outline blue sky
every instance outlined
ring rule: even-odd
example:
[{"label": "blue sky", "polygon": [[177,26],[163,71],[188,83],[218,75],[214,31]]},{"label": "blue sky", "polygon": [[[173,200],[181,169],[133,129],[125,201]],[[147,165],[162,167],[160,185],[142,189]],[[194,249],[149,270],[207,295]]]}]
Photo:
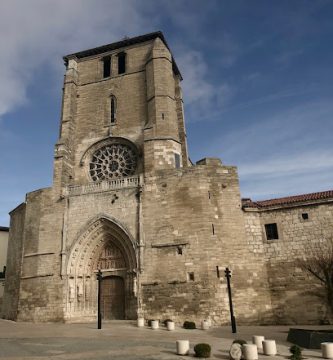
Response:
[{"label": "blue sky", "polygon": [[196,161],[206,156],[220,157],[225,164],[238,166],[242,196],[261,199],[332,189],[333,169],[332,135],[333,131],[333,24],[333,1],[329,0],[183,0],[138,0],[134,1],[90,0],[9,0],[0,2],[0,223],[4,227],[9,223],[8,212],[24,200],[26,192],[52,185],[53,148],[58,136],[62,85],[64,69],[62,55],[121,40],[124,36],[135,36],[158,30],[163,31],[184,78],[182,85],[185,99],[185,112],[191,160]]}]

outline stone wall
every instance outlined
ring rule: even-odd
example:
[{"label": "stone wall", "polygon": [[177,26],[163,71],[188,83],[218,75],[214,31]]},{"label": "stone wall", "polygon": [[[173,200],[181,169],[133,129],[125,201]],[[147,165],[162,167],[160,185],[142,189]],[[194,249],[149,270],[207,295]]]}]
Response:
[{"label": "stone wall", "polygon": [[43,189],[27,194],[26,200],[26,207],[24,223],[24,232],[22,256],[22,262],[19,303],[19,310],[18,319],[23,321],[57,321],[63,318],[62,281],[60,275],[60,259],[62,232],[64,202],[59,199],[56,202],[54,196],[52,189]]},{"label": "stone wall", "polygon": [[[265,261],[273,308],[274,322],[278,324],[307,323],[316,323],[327,318],[327,312],[323,295],[323,288],[314,278],[300,269],[297,265],[297,259],[309,256],[308,250],[309,246],[319,242],[323,239],[330,239],[333,235],[333,202],[323,203],[318,203],[301,204],[290,207],[278,207],[271,209],[258,210],[254,209],[244,209],[245,225],[249,250],[258,259]],[[277,223],[279,239],[267,241],[264,224]],[[301,214],[308,214],[308,219],[303,219]]]},{"label": "stone wall", "polygon": [[3,300],[1,317],[11,320],[16,320],[18,307],[20,283],[20,278],[22,262],[22,256],[24,232],[25,208],[25,204],[22,204],[11,212],[10,229],[8,240],[8,252],[6,276],[5,288]]},{"label": "stone wall", "polygon": [[[179,323],[188,320],[200,321],[209,317],[214,324],[227,324],[230,320],[227,290],[224,270],[228,265],[233,271],[232,283],[236,317],[243,324],[271,322],[271,303],[265,272],[261,273],[264,266],[264,259],[257,259],[247,250],[244,228],[244,222],[240,202],[238,179],[235,167],[217,165],[215,160],[212,165],[199,165],[186,169],[162,171],[156,176],[146,179],[143,195],[143,218],[145,253],[143,266],[144,270],[141,277],[143,312],[146,318],[173,319]],[[220,267],[220,279],[217,273],[217,267]]]}]

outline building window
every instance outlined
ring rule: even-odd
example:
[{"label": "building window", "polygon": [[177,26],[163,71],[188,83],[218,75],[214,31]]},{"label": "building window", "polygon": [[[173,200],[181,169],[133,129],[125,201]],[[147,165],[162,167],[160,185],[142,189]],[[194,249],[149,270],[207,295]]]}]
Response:
[{"label": "building window", "polygon": [[176,153],[174,154],[175,160],[175,166],[176,168],[180,168],[180,155]]},{"label": "building window", "polygon": [[304,220],[308,220],[309,218],[308,213],[302,213],[302,219]]},{"label": "building window", "polygon": [[275,240],[279,238],[278,236],[278,232],[277,225],[276,223],[273,223],[269,224],[265,224],[266,239],[269,240]]},{"label": "building window", "polygon": [[105,57],[102,59],[103,63],[103,78],[105,78],[110,77],[111,73],[111,57],[109,56],[107,57]]},{"label": "building window", "polygon": [[194,273],[195,272],[188,272],[187,275],[187,280],[190,281],[194,281],[195,280]]},{"label": "building window", "polygon": [[4,271],[0,272],[0,279],[4,279],[5,278],[6,270],[6,265],[5,267],[4,265],[3,270]]},{"label": "building window", "polygon": [[111,96],[110,103],[110,118],[111,124],[114,124],[116,121],[116,100],[115,96]]},{"label": "building window", "polygon": [[124,52],[118,54],[118,74],[122,74],[126,72],[126,53]]}]

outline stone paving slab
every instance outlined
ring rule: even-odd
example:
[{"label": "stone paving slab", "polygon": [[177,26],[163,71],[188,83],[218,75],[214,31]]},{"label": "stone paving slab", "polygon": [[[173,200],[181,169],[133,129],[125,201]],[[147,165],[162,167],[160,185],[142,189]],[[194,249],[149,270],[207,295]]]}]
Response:
[{"label": "stone paving slab", "polygon": [[[214,328],[207,331],[199,330],[187,330],[177,327],[175,331],[170,332],[163,327],[158,330],[153,330],[147,327],[143,328],[136,328],[136,322],[130,321],[112,321],[103,323],[103,329],[97,330],[95,324],[47,324],[17,323],[0,319],[0,360],[6,359],[15,360],[73,360],[77,359],[88,360],[138,360],[142,359],[155,360],[189,359],[194,357],[193,346],[200,342],[209,343],[212,347],[212,354],[211,359],[229,359],[228,351],[233,340],[237,338],[251,341],[253,335],[264,335],[266,339],[276,339],[278,351],[278,356],[266,356],[259,353],[259,360],[270,359],[287,359],[290,354],[288,350],[291,344],[286,341],[289,326],[284,326],[238,327],[238,334],[232,334],[230,327],[224,327]],[[186,339],[190,340],[191,349],[190,356],[179,356],[175,354],[175,341],[181,339]],[[321,359],[321,350],[310,350],[304,349],[304,356],[308,359]],[[305,326],[305,328],[319,328],[311,326]],[[333,328],[320,326],[321,329]]]}]

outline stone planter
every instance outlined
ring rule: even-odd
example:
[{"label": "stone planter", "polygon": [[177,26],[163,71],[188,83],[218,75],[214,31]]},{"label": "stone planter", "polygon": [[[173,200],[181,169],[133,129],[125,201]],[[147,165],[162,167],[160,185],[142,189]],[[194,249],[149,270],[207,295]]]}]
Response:
[{"label": "stone planter", "polygon": [[254,344],[245,344],[241,346],[243,347],[242,348],[243,354],[245,360],[256,360],[258,359],[258,355],[257,346]]},{"label": "stone planter", "polygon": [[137,321],[137,326],[140,327],[144,327],[145,323],[145,322],[144,318],[138,318]]},{"label": "stone planter", "polygon": [[277,354],[277,349],[275,340],[265,340],[261,343],[263,344],[263,349],[264,355],[273,356]]},{"label": "stone planter", "polygon": [[189,340],[177,340],[176,343],[176,350],[178,355],[188,355],[190,347]]},{"label": "stone planter", "polygon": [[263,348],[263,341],[265,340],[264,336],[257,335],[253,335],[252,340],[253,344],[257,345],[258,350],[262,350]]},{"label": "stone planter", "polygon": [[333,359],[333,343],[329,342],[323,342],[325,343],[321,343],[322,357],[328,359]]},{"label": "stone planter", "polygon": [[173,331],[175,328],[175,323],[172,321],[168,321],[166,324],[167,330],[169,331]]},{"label": "stone planter", "polygon": [[152,320],[151,323],[151,328],[154,330],[159,329],[159,321],[157,320]]},{"label": "stone planter", "polygon": [[208,321],[207,320],[203,320],[201,324],[202,331],[203,330],[208,330],[210,327],[210,325]]}]

